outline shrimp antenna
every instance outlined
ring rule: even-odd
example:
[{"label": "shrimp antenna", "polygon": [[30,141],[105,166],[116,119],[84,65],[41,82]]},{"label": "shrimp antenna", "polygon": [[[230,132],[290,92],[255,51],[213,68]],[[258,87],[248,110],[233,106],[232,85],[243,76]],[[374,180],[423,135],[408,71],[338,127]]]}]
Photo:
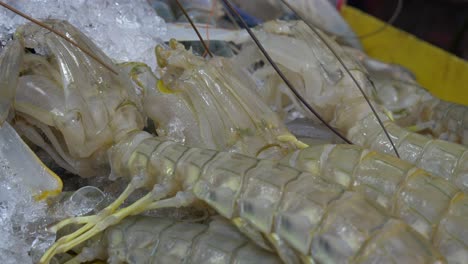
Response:
[{"label": "shrimp antenna", "polygon": [[357,38],[362,39],[370,37],[379,33],[383,31],[394,23],[400,14],[403,8],[403,0],[397,0],[397,5],[391,16],[388,21],[387,21],[380,27],[375,30],[368,33],[365,33],[361,35],[353,36],[341,36],[339,35],[336,37],[341,38]]},{"label": "shrimp antenna", "polygon": [[56,30],[42,22],[33,18],[5,3],[0,1],[0,5],[11,11],[35,24],[36,24],[52,32],[65,40],[71,44],[96,61],[104,67],[116,75],[118,75],[118,74],[112,67],[108,65],[99,58],[92,53],[86,49],[82,47],[74,41],[69,38],[62,33]]},{"label": "shrimp antenna", "polygon": [[253,40],[266,58],[285,83],[289,88],[301,102],[301,103],[305,105],[307,109],[315,115],[319,120],[339,137],[349,144],[353,143],[349,140],[338,131],[327,123],[320,114],[311,107],[308,103],[298,92],[285,76],[274,61],[271,58],[267,52],[258,40],[255,35],[252,31],[248,26],[245,21],[240,15],[234,8],[231,4],[229,0],[222,0],[232,13],[234,13],[248,33]]},{"label": "shrimp antenna", "polygon": [[209,57],[213,57],[213,55],[209,49],[208,46],[202,37],[200,33],[192,20],[181,3],[180,4],[179,0],[176,0],[176,2],[179,8],[180,8],[184,15],[187,19],[196,33],[201,42],[204,47],[205,51],[211,56]]},{"label": "shrimp antenna", "polygon": [[[391,144],[394,151],[397,157],[400,158],[399,154],[396,147],[378,114],[377,113],[369,98],[367,96],[359,83],[351,73],[350,71],[336,52],[321,34],[309,23],[305,19],[285,0],[279,0],[284,4],[296,14],[319,38],[332,53],[334,55],[358,88],[373,112],[376,117],[386,136]],[[370,82],[373,87],[375,85],[371,82]]]}]

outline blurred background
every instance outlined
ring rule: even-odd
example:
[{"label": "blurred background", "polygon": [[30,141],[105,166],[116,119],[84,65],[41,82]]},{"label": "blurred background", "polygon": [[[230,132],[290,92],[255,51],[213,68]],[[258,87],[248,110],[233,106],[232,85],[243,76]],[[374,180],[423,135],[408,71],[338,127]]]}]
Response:
[{"label": "blurred background", "polygon": [[[403,5],[401,10],[393,24],[394,26],[404,30],[428,42],[452,53],[464,59],[468,59],[468,0],[403,0]],[[387,21],[391,18],[397,7],[398,0],[348,0],[347,4],[355,7],[382,20]],[[343,1],[335,0],[335,3],[338,5]]]}]

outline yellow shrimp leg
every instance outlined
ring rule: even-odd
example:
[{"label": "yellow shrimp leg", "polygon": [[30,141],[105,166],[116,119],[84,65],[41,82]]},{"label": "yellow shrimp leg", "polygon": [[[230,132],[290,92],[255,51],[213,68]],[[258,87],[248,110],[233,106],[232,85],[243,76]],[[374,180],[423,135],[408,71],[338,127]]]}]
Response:
[{"label": "yellow shrimp leg", "polygon": [[[134,189],[130,183],[125,192],[111,205],[105,209],[100,214],[84,219],[82,218],[78,221],[83,222],[89,222],[83,227],[71,234],[61,238],[44,254],[39,263],[48,263],[54,255],[66,252],[106,229],[106,228],[119,222],[126,217],[130,215],[135,215],[147,210],[148,208],[165,207],[177,207],[183,205],[178,196],[173,198],[161,201],[161,206],[155,206],[158,200],[168,195],[168,194],[171,189],[169,186],[155,185],[152,191],[147,194],[131,205],[127,207],[114,212],[116,208],[122,204],[126,197],[128,197]],[[189,199],[186,203],[190,203],[193,201]],[[69,223],[63,223],[61,226],[62,227]],[[168,203],[164,201],[172,201]],[[73,217],[70,221],[73,222]],[[174,201],[176,197],[178,200]]]}]

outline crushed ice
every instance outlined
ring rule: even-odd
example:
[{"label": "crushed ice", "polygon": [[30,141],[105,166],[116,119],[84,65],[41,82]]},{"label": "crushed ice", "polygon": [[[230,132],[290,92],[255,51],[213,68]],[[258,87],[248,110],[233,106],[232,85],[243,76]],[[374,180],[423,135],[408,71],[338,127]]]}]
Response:
[{"label": "crushed ice", "polygon": [[[4,2],[37,19],[55,18],[67,20],[87,35],[110,57],[118,61],[140,61],[149,65],[154,69],[156,65],[154,47],[160,42],[159,38],[166,33],[166,26],[164,20],[158,16],[152,6],[145,0],[61,0],[5,0]],[[0,43],[9,38],[19,24],[23,24],[27,21],[4,8],[0,8]]]},{"label": "crushed ice", "polygon": [[[47,207],[46,202],[38,202],[31,196],[31,192],[21,184],[20,177],[16,174],[18,173],[9,166],[8,160],[3,154],[0,158],[0,263],[32,263],[32,243],[39,247],[50,246],[49,242],[55,240],[55,235],[46,233],[47,217],[46,211]],[[40,236],[44,238],[44,243],[34,242],[35,238]]]},{"label": "crushed ice", "polygon": [[56,238],[55,234],[48,232],[47,227],[58,221],[71,216],[79,216],[96,213],[104,207],[110,200],[102,191],[95,187],[91,186],[86,186],[74,192],[64,193],[53,202],[54,206],[50,207],[44,201],[38,202],[31,196],[31,192],[21,184],[21,178],[18,174],[9,164],[8,160],[3,154],[0,158],[0,263],[4,264],[15,263],[36,263],[43,254],[54,242]]}]

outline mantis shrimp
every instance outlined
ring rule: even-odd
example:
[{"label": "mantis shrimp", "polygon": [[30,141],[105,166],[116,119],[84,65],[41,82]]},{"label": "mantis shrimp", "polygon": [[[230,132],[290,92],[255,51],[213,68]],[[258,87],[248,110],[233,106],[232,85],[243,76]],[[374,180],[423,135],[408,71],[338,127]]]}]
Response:
[{"label": "mantis shrimp", "polygon": [[212,219],[209,224],[195,223],[188,221],[179,221],[163,218],[143,216],[128,217],[118,224],[107,229],[103,233],[89,241],[86,247],[68,263],[80,263],[97,259],[106,260],[110,263],[218,263],[281,263],[281,261],[276,255],[261,248],[251,242],[226,220],[220,218]]},{"label": "mantis shrimp", "polygon": [[[283,159],[283,164],[318,175],[328,180],[339,184],[343,187],[363,194],[370,200],[375,201],[394,215],[401,219],[432,241],[452,263],[456,263],[460,259],[468,259],[466,243],[468,239],[463,233],[455,233],[447,230],[453,228],[464,231],[467,227],[464,220],[460,221],[457,219],[467,219],[468,213],[462,209],[468,202],[464,193],[450,182],[444,179],[435,177],[409,163],[386,154],[381,154],[355,146],[337,145],[335,146],[322,145],[310,147],[295,151]],[[172,61],[177,62],[177,67],[182,67],[181,59],[189,56],[183,47],[173,45],[171,53],[158,52],[158,57],[168,58],[168,65]],[[164,69],[167,75],[173,72],[185,77],[186,72],[180,72],[179,68],[169,67]],[[145,85],[141,82],[142,86],[154,87],[154,80]],[[192,83],[191,78],[182,78],[186,83]],[[171,115],[178,115],[180,111],[176,111]]]},{"label": "mantis shrimp", "polygon": [[[304,96],[333,126],[346,133],[348,138],[355,144],[385,153],[393,153],[394,149],[365,99],[356,86],[355,81],[364,88],[364,92],[371,94],[372,90],[365,71],[355,60],[350,58],[338,45],[321,33],[317,34],[301,21],[289,22],[273,21],[264,24],[256,33],[272,57],[284,70],[298,87],[302,87]],[[468,152],[465,146],[441,140],[433,140],[421,135],[403,129],[390,120],[383,107],[377,105],[378,116],[382,119],[385,128],[400,154],[400,158],[415,164],[419,167],[453,182],[463,190],[468,190],[467,166]],[[235,58],[236,62],[247,67],[262,59],[252,46],[245,49]],[[327,43],[338,54],[352,74],[352,79],[345,71],[334,55],[321,39],[325,39]],[[259,77],[269,84],[279,82],[271,81],[272,75],[268,73],[268,69],[257,70]],[[278,95],[281,90],[270,86],[269,90]]]},{"label": "mantis shrimp", "polygon": [[[468,259],[466,255],[468,238],[462,233],[455,233],[448,231],[453,227],[458,230],[464,230],[467,222],[459,219],[466,219],[467,215],[462,209],[468,202],[464,193],[450,182],[433,176],[421,169],[417,169],[411,164],[385,154],[381,154],[363,149],[359,147],[341,145],[333,146],[321,145],[298,150],[284,158],[284,164],[299,169],[310,172],[337,183],[346,188],[362,193],[371,200],[375,201],[411,226],[433,242],[453,264],[460,259]],[[179,66],[181,60],[176,58],[187,52],[181,47],[174,46],[173,49],[180,51],[170,54],[172,61],[177,61]],[[171,70],[177,72],[175,68],[166,70],[168,74]],[[187,83],[190,79],[183,78]]]},{"label": "mantis shrimp", "polygon": [[408,126],[417,131],[428,133],[434,137],[466,145],[468,144],[468,123],[465,117],[467,110],[465,106],[445,101],[437,98],[428,91],[419,85],[412,76],[405,71],[400,69],[389,69],[397,74],[389,75],[384,72],[391,67],[380,61],[370,58],[361,51],[349,48],[344,49],[362,63],[371,74],[371,78],[376,88],[371,95],[375,97],[375,100],[381,104],[392,113],[396,123],[403,126]]},{"label": "mantis shrimp", "polygon": [[[171,141],[163,141],[142,130],[143,122],[137,97],[122,74],[114,75],[99,64],[85,56],[81,51],[53,34],[41,34],[40,27],[29,25],[20,29],[26,45],[49,55],[49,60],[40,60],[46,66],[35,69],[63,87],[63,95],[52,85],[49,94],[57,93],[59,101],[45,100],[49,104],[37,105],[30,96],[19,100],[37,111],[22,110],[26,121],[32,123],[38,119],[54,128],[53,136],[68,148],[62,152],[79,156],[79,163],[67,162],[79,172],[89,172],[77,166],[91,160],[100,166],[106,161],[97,159],[102,153],[107,153],[114,177],[126,177],[131,181],[120,197],[96,215],[68,219],[56,225],[52,230],[58,230],[72,223],[85,224],[72,234],[60,238],[44,255],[40,262],[47,263],[55,254],[68,251],[130,215],[137,214],[150,209],[185,206],[193,204],[209,206],[228,219],[258,244],[270,249],[275,248],[285,262],[292,263],[320,260],[363,262],[378,258],[390,261],[396,253],[400,259],[416,262],[435,262],[442,258],[426,239],[403,222],[388,215],[378,206],[368,201],[361,195],[302,171],[267,160],[261,160],[239,154],[184,146]],[[77,42],[84,45],[108,65],[113,64],[83,36],[67,23],[58,21],[48,21],[47,23],[66,32]],[[135,190],[143,187],[151,189],[146,195],[127,207],[119,208],[123,201]],[[345,236],[336,230],[346,226],[354,226],[355,230]],[[63,111],[49,111],[49,115],[41,115],[51,108]],[[49,116],[55,112],[61,113],[56,116]],[[28,40],[42,40],[34,43]]]}]

